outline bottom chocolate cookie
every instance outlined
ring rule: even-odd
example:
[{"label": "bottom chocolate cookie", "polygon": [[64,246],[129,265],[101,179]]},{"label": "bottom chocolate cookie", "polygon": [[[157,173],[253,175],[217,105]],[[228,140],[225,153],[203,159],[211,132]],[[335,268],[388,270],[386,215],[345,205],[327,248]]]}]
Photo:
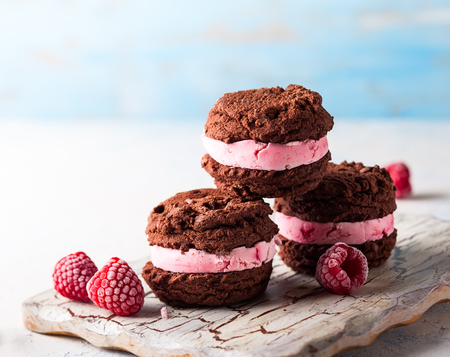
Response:
[{"label": "bottom chocolate cookie", "polygon": [[[279,255],[285,264],[293,270],[310,275],[314,275],[315,273],[317,262],[323,253],[333,245],[326,245],[304,244],[289,240],[281,235],[279,233],[278,235],[282,241],[282,245],[280,246]],[[396,244],[397,230],[394,229],[393,233],[378,240],[365,242],[363,245],[351,245],[363,252],[368,261],[369,268],[377,267],[385,263],[391,254],[392,250]]]},{"label": "bottom chocolate cookie", "polygon": [[292,196],[301,195],[315,188],[320,182],[327,169],[328,162],[331,158],[331,154],[328,150],[327,154],[317,161],[312,163],[281,171],[270,171],[231,167],[220,164],[208,154],[204,155],[201,162],[202,166],[215,180],[216,186],[222,191],[234,197],[241,197],[245,199],[252,200],[263,197],[267,198]]},{"label": "bottom chocolate cookie", "polygon": [[143,269],[142,275],[154,294],[162,301],[170,305],[180,307],[213,306],[225,305],[235,303],[253,298],[264,292],[268,284],[272,269],[272,260],[256,268],[225,273],[173,273],[154,267],[152,262],[148,262]]}]

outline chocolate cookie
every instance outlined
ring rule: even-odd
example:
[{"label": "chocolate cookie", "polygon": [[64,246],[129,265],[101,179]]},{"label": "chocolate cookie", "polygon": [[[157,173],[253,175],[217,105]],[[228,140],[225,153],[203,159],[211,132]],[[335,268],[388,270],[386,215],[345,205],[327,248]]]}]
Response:
[{"label": "chocolate cookie", "polygon": [[272,263],[265,263],[256,268],[245,270],[226,273],[173,273],[154,267],[152,263],[148,262],[142,272],[142,276],[151,288],[154,294],[162,301],[170,305],[180,307],[213,306],[227,305],[251,299],[259,295],[264,292],[268,284],[272,270]]},{"label": "chocolate cookie", "polygon": [[[282,242],[278,253],[283,262],[293,270],[314,276],[317,263],[321,255],[333,245],[327,245],[305,244],[295,242],[286,238],[279,234]],[[369,270],[371,268],[377,267],[385,263],[390,256],[393,249],[396,243],[397,231],[395,230],[390,235],[374,241],[368,241],[359,245],[351,245],[354,247],[362,251],[368,261]]]},{"label": "chocolate cookie", "polygon": [[215,185],[221,190],[233,196],[242,197],[246,199],[257,199],[263,197],[284,197],[290,195],[299,195],[307,192],[315,188],[323,176],[329,160],[331,159],[331,155],[329,151],[324,157],[317,161],[308,165],[303,165],[289,170],[279,171],[275,171],[255,170],[221,165],[208,154],[204,155],[201,163],[203,168],[214,178]]},{"label": "chocolate cookie", "polygon": [[203,141],[208,153],[202,160],[202,167],[213,177],[218,188],[231,195],[251,199],[266,197],[284,197],[290,195],[300,195],[317,186],[325,172],[327,163],[331,158],[326,137],[327,132],[333,128],[333,119],[322,106],[322,99],[319,94],[297,85],[290,85],[285,89],[280,87],[249,90],[226,94],[218,100],[207,119]]},{"label": "chocolate cookie", "polygon": [[219,99],[209,113],[205,128],[205,133],[208,137],[228,143],[250,139],[260,142],[285,144],[294,141],[304,141],[310,139],[317,140],[326,135],[333,127],[333,118],[322,106],[322,98],[319,93],[307,89],[298,85],[289,85],[284,89],[280,87],[255,89],[228,93]]},{"label": "chocolate cookie", "polygon": [[272,212],[270,206],[261,199],[250,201],[241,198],[228,196],[216,189],[200,189],[177,194],[155,207],[149,217],[146,231],[151,248],[152,261],[147,263],[143,270],[143,277],[157,297],[161,300],[175,306],[214,305],[228,304],[252,298],[265,290],[272,270],[272,259],[276,252],[276,244],[280,244],[279,239],[276,235],[278,231],[276,224],[268,217]]},{"label": "chocolate cookie", "polygon": [[275,210],[289,216],[294,216],[306,221],[323,222],[356,222],[383,217],[395,211],[396,207],[395,192],[396,188],[388,171],[378,166],[367,167],[360,163],[349,163],[345,161],[338,165],[330,162],[324,177],[316,188],[302,195],[282,198],[276,198],[274,206]]},{"label": "chocolate cookie", "polygon": [[231,250],[240,246],[250,247],[261,240],[269,242],[278,231],[276,224],[268,217],[272,212],[270,206],[261,199],[253,201],[249,201],[239,198],[231,197],[216,189],[200,189],[179,193],[156,206],[149,216],[146,231],[150,245],[157,245],[162,247],[187,251],[192,248],[215,254],[228,254]]},{"label": "chocolate cookie", "polygon": [[394,227],[393,213],[396,209],[395,194],[395,188],[388,171],[378,166],[367,167],[360,163],[350,163],[344,162],[339,165],[329,162],[327,171],[319,185],[314,189],[302,195],[280,198],[275,199],[274,208],[276,212],[276,221],[280,229],[279,236],[282,242],[279,253],[283,261],[294,270],[310,274],[315,274],[315,267],[320,256],[335,243],[342,242],[353,246],[364,252],[369,264],[369,268],[380,266],[385,263],[395,245],[397,233]]}]

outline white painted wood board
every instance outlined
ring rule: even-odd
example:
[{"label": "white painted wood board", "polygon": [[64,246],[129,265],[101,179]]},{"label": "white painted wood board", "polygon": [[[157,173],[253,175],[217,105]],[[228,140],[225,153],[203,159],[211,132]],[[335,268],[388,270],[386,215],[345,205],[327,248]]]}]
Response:
[{"label": "white painted wood board", "polygon": [[[257,299],[225,307],[187,309],[168,307],[169,319],[161,319],[160,310],[164,306],[148,289],[144,307],[138,314],[130,317],[119,317],[90,303],[82,303],[71,301],[50,290],[26,300],[23,304],[23,315],[25,326],[30,330],[43,333],[71,335],[80,337],[99,347],[122,349],[141,356],[330,356],[344,350],[368,345],[383,331],[392,327],[414,322],[431,306],[437,303],[450,300],[450,223],[427,216],[404,215],[396,217],[396,227],[398,231],[398,241],[391,257],[384,266],[370,270],[367,283],[352,296],[335,295],[323,290],[312,277],[292,272],[277,257],[274,262],[274,269],[267,291]],[[143,259],[130,265],[139,273],[147,259]]]}]

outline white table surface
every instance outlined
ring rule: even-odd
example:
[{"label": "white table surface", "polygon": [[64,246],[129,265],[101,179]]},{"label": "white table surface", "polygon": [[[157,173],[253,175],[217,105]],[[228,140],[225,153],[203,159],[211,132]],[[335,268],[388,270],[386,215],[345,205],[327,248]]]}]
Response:
[{"label": "white table surface", "polygon": [[[80,339],[60,336],[48,336],[31,332],[23,327],[21,317],[21,304],[23,300],[52,287],[51,273],[55,264],[62,256],[81,250],[86,252],[100,267],[113,255],[131,262],[150,254],[144,233],[147,215],[159,202],[178,192],[201,187],[214,187],[213,181],[200,166],[200,160],[204,152],[200,137],[203,125],[202,120],[179,122],[153,122],[118,120],[50,121],[2,120],[0,124],[0,229],[1,240],[0,259],[0,356],[124,356],[130,353],[96,348]],[[404,161],[411,167],[414,195],[409,199],[399,200],[396,213],[428,214],[450,222],[450,121],[389,120],[379,121],[371,120],[351,121],[335,118],[335,127],[329,134],[329,142],[334,162],[349,161],[361,161],[367,165],[385,165],[395,161]],[[433,307],[412,325],[392,329],[383,333],[368,347],[343,353],[338,356],[447,356],[450,348],[450,302]]]}]

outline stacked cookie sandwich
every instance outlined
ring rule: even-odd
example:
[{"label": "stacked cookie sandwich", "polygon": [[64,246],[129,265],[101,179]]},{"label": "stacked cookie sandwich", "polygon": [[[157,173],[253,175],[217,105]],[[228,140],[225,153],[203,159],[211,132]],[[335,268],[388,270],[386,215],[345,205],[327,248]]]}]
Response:
[{"label": "stacked cookie sandwich", "polygon": [[[393,226],[392,212],[396,209],[393,183],[387,171],[376,166],[372,168],[353,163],[337,165],[329,163],[331,155],[328,149],[327,133],[333,128],[333,118],[322,106],[322,99],[319,94],[297,85],[290,85],[284,89],[280,87],[240,91],[226,94],[218,100],[209,113],[202,138],[207,154],[202,158],[201,165],[214,179],[217,189],[200,189],[176,194],[154,208],[149,217],[146,231],[151,248],[152,261],[147,263],[143,270],[143,277],[159,299],[174,306],[221,305],[234,303],[256,297],[266,289],[272,269],[272,260],[277,251],[276,245],[280,245],[280,255],[284,262],[294,270],[313,274],[318,258],[332,243],[343,242],[354,245],[365,253],[371,266],[378,266],[386,260],[395,243],[396,232]],[[278,227],[269,217],[273,210],[262,198],[275,198]]]},{"label": "stacked cookie sandwich", "polygon": [[214,179],[217,187],[230,195],[244,197],[249,199],[265,197],[282,197],[303,194],[316,187],[325,173],[328,162],[331,158],[326,135],[333,127],[333,118],[322,106],[322,99],[319,94],[297,85],[290,85],[285,89],[280,87],[249,90],[226,94],[216,102],[207,119],[203,141],[208,153],[202,158],[202,166]]}]

